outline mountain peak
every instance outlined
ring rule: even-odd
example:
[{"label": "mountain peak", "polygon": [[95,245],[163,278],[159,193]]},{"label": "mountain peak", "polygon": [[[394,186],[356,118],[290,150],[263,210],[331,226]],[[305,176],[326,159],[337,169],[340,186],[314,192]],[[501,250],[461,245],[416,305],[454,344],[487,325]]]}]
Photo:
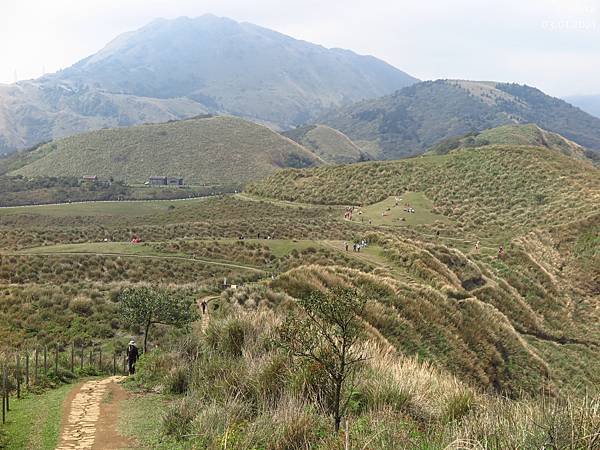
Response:
[{"label": "mountain peak", "polygon": [[[0,91],[0,106],[11,105],[0,124],[21,123],[19,130],[0,128],[0,149],[21,148],[54,138],[102,127],[126,126],[151,121],[164,121],[184,118],[207,112],[240,116],[281,129],[307,122],[329,108],[391,93],[419,80],[376,58],[361,56],[349,51],[332,50],[255,25],[208,14],[195,18],[158,19],[139,29],[120,35],[95,54],[60,72],[24,84],[18,94],[8,89]],[[35,111],[36,118],[21,117]]]}]

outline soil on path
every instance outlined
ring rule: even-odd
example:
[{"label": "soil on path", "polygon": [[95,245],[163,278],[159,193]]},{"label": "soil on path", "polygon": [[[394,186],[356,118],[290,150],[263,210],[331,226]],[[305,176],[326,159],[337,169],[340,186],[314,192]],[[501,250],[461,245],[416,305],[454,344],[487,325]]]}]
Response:
[{"label": "soil on path", "polygon": [[118,382],[124,378],[118,376],[84,382],[74,389],[67,399],[61,429],[60,439],[57,450],[113,450],[125,448],[135,448],[135,444],[131,440],[120,435],[117,431],[117,426],[120,404],[129,395]]}]

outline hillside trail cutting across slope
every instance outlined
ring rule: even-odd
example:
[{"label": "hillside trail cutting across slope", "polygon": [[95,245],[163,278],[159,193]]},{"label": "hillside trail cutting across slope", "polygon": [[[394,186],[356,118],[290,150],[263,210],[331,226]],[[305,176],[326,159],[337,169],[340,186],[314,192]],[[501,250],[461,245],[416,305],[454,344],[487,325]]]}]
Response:
[{"label": "hillside trail cutting across slope", "polygon": [[119,383],[124,377],[114,376],[109,378],[89,380],[74,389],[67,399],[65,405],[59,443],[57,450],[115,450],[125,448],[135,448],[135,444],[117,432],[117,425],[119,409],[121,401],[127,398],[127,393]]}]

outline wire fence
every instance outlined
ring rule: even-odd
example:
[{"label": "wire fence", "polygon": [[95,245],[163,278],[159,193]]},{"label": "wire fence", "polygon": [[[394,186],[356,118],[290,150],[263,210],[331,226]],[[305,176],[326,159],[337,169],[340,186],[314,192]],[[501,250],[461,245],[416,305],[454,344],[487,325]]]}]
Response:
[{"label": "wire fence", "polygon": [[0,350],[2,405],[2,424],[6,423],[6,418],[11,410],[11,402],[14,398],[19,399],[24,390],[32,390],[49,387],[57,383],[67,382],[80,377],[88,376],[128,374],[127,356],[125,351],[104,351],[101,345],[78,345],[72,343],[65,345],[56,344],[49,346],[41,346],[26,350],[6,349]]}]

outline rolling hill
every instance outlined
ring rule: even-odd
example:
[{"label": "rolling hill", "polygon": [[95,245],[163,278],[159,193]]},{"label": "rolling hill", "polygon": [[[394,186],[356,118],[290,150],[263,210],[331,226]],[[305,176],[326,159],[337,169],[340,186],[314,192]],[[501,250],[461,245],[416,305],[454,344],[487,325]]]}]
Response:
[{"label": "rolling hill", "polygon": [[394,159],[422,153],[441,140],[497,127],[502,125],[534,123],[543,129],[557,133],[591,150],[600,151],[600,120],[561,100],[551,97],[532,87],[504,83],[451,80],[438,80],[419,83],[405,88],[391,95],[373,100],[368,100],[331,111],[320,117],[319,121],[343,132],[365,151],[377,159]]},{"label": "rolling hill", "polygon": [[418,81],[412,77],[374,57],[358,55],[348,50],[330,49],[303,41],[248,23],[239,23],[229,19],[207,15],[197,18],[182,17],[174,20],[157,20],[138,30],[120,35],[97,53],[60,72],[37,79],[0,87],[0,152],[29,147],[41,142],[104,127],[116,127],[186,118],[207,112],[239,116],[280,127],[305,123],[328,108],[387,94]]},{"label": "rolling hill", "polygon": [[344,134],[336,130],[324,125],[313,125],[311,126],[299,127],[283,133],[282,134],[309,149],[327,162],[337,164],[343,164],[361,161],[365,158],[365,154]]},{"label": "rolling hill", "polygon": [[323,167],[306,170],[284,170],[249,186],[250,192],[267,197],[307,203],[330,204],[374,204],[392,196],[402,196],[408,192],[422,192],[433,202],[433,212],[446,217],[449,221],[436,224],[439,229],[449,228],[460,234],[477,231],[480,235],[497,236],[529,230],[541,224],[547,225],[565,223],[597,212],[600,201],[600,170],[588,162],[576,159],[545,147],[501,145],[490,145],[480,148],[462,148],[444,155],[433,155],[388,162],[368,162],[336,167]]},{"label": "rolling hill", "polygon": [[446,154],[459,148],[464,148],[481,147],[489,145],[509,145],[514,146],[519,145],[543,147],[560,152],[568,156],[583,160],[598,155],[590,151],[556,133],[546,131],[534,124],[527,124],[525,125],[506,125],[480,132],[473,132],[461,137],[455,137],[444,140],[432,147],[427,153],[430,154]]},{"label": "rolling hill", "polygon": [[130,183],[144,183],[151,176],[181,176],[190,184],[240,184],[263,177],[280,168],[316,166],[323,163],[321,159],[301,146],[264,126],[238,118],[219,116],[191,119],[162,124],[146,125],[117,129],[108,129],[95,131],[54,141],[44,145],[31,152],[17,155],[21,166],[9,175],[40,176],[63,176],[80,177],[84,175],[96,175],[104,179],[112,178]]}]

